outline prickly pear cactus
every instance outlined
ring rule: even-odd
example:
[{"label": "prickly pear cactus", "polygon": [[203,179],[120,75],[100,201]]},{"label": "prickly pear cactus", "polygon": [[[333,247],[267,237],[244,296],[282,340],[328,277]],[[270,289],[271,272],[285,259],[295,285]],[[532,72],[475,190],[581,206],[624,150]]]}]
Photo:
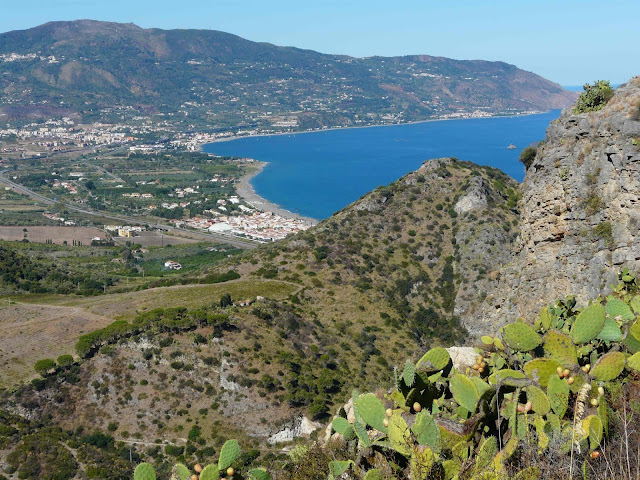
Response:
[{"label": "prickly pear cactus", "polygon": [[[240,454],[241,450],[237,440],[227,440],[224,444],[220,452],[220,455],[218,463],[218,470],[221,471],[225,470],[229,467],[236,461]],[[201,475],[201,480],[202,480],[202,473]]]},{"label": "prickly pear cactus", "polygon": [[140,463],[136,468],[134,472],[134,480],[156,480],[156,474],[153,466],[147,463]]},{"label": "prickly pear cactus", "polygon": [[597,337],[604,325],[605,317],[605,308],[599,303],[595,303],[583,309],[577,317],[571,329],[571,338],[575,344],[583,344],[589,342]]},{"label": "prickly pear cactus", "polygon": [[535,330],[530,326],[521,322],[516,322],[503,327],[503,339],[508,347],[517,351],[528,351],[534,349],[542,343],[542,340]]},{"label": "prickly pear cactus", "polygon": [[220,469],[213,465],[205,466],[199,476],[199,480],[218,480],[220,476],[220,470],[226,470],[228,466],[223,469]]},{"label": "prickly pear cactus", "polygon": [[[333,420],[333,429],[347,438],[358,438],[357,446],[367,451],[366,457],[371,458],[371,452],[383,454],[378,458],[395,458],[389,466],[392,471],[402,465],[409,469],[412,478],[428,478],[433,466],[447,480],[458,479],[463,473],[473,479],[504,478],[504,465],[517,450],[521,442],[533,442],[538,453],[545,456],[553,444],[554,451],[569,454],[576,445],[581,452],[606,448],[609,414],[606,393],[612,390],[612,383],[624,379],[626,372],[640,372],[640,305],[639,287],[635,276],[628,273],[622,276],[630,278],[607,299],[598,298],[581,311],[576,310],[576,298],[569,297],[543,309],[532,326],[521,321],[505,326],[498,336],[485,335],[479,340],[475,362],[461,371],[453,369],[449,353],[441,347],[431,349],[414,365],[409,361],[394,370],[396,388],[382,400],[372,394],[354,395],[355,422],[351,423],[340,417]],[[349,464],[358,478],[377,478],[379,471],[373,466]],[[469,466],[470,458],[475,458],[475,466]]]},{"label": "prickly pear cactus", "polygon": [[172,475],[171,480],[190,480],[191,474],[190,470],[186,466],[182,464],[178,463],[173,467],[172,471]]},{"label": "prickly pear cactus", "polygon": [[626,364],[626,356],[620,352],[609,352],[599,359],[591,370],[590,374],[598,381],[610,381],[616,379],[622,372]]}]

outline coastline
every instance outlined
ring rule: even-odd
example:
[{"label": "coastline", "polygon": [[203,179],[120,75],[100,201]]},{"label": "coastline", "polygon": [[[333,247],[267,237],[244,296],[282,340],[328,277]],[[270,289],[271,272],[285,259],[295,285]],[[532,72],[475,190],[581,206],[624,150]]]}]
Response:
[{"label": "coastline", "polygon": [[269,211],[284,218],[299,220],[312,225],[316,225],[318,220],[295,213],[285,209],[274,203],[267,200],[256,193],[251,182],[257,175],[261,173],[268,163],[260,161],[254,160],[252,166],[257,167],[252,169],[240,178],[236,186],[236,193],[247,203],[258,210],[265,211]]},{"label": "coastline", "polygon": [[498,115],[471,117],[453,118],[434,118],[430,119],[386,124],[336,127],[321,129],[272,133],[266,133],[237,136],[220,138],[200,145],[200,150],[206,145],[210,145],[223,142],[228,142],[241,139],[252,138],[276,136],[311,134],[322,132],[353,129],[361,129],[410,125],[444,121],[465,120],[493,119],[498,118],[511,118],[545,114],[553,110],[562,110],[567,107],[555,108],[544,111],[534,111],[529,113],[525,113],[510,115]]}]

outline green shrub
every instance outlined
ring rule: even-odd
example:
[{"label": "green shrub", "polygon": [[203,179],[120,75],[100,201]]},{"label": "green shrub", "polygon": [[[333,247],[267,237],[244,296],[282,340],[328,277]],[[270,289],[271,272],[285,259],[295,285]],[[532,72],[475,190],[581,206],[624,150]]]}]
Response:
[{"label": "green shrub", "polygon": [[532,164],[535,159],[537,153],[537,149],[533,146],[527,146],[521,153],[519,159],[524,165],[526,170],[528,170]]},{"label": "green shrub", "polygon": [[50,359],[43,359],[36,362],[34,366],[34,370],[43,377],[47,375],[50,370],[55,368],[56,364],[54,360]]},{"label": "green shrub", "polygon": [[602,80],[594,82],[594,85],[586,84],[583,87],[584,90],[579,97],[574,108],[574,113],[582,113],[600,110],[614,95],[614,91],[609,82]]}]

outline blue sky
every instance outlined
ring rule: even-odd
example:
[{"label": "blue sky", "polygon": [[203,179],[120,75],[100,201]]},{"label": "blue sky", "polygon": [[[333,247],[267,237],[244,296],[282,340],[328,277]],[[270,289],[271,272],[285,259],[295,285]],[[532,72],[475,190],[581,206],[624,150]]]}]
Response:
[{"label": "blue sky", "polygon": [[425,54],[462,59],[503,60],[565,85],[574,85],[598,79],[609,79],[613,83],[621,83],[640,73],[640,0],[438,0],[398,0],[394,2],[374,0],[169,0],[0,0],[0,32],[28,28],[53,20],[70,20],[82,18],[135,23],[143,27],[216,29],[236,34],[248,39],[355,56]]}]

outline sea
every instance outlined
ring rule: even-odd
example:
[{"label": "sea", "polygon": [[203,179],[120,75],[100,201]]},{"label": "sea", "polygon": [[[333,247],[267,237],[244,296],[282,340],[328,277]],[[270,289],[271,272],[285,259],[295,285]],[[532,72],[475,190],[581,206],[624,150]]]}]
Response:
[{"label": "sea", "polygon": [[219,155],[245,157],[269,163],[251,182],[257,194],[287,210],[312,218],[324,219],[379,186],[389,184],[433,158],[452,157],[498,168],[517,180],[522,181],[525,173],[523,165],[518,160],[520,152],[527,146],[544,139],[547,126],[560,115],[561,110],[553,110],[545,113],[521,116],[447,120],[363,128],[348,128],[304,133],[249,137],[203,145],[203,151]]}]

